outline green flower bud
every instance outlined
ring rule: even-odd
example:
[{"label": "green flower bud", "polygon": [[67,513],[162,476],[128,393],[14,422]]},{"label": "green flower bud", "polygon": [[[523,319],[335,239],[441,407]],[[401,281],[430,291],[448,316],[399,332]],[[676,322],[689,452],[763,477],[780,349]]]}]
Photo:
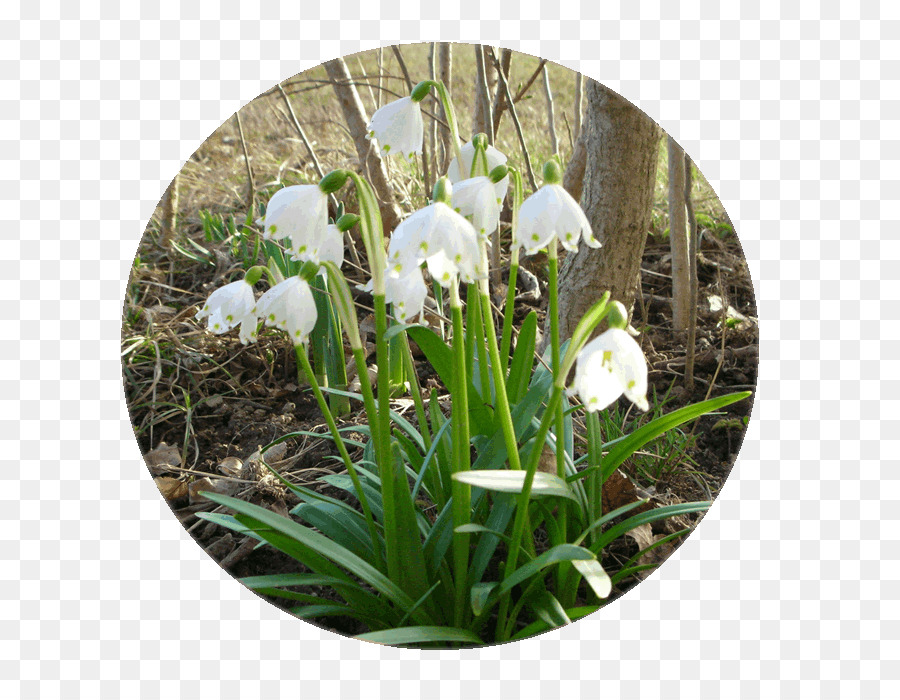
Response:
[{"label": "green flower bud", "polygon": [[432,87],[435,85],[434,81],[427,80],[421,82],[415,86],[410,95],[413,102],[420,102],[427,97],[430,92]]},{"label": "green flower bud", "polygon": [[487,148],[488,144],[488,139],[487,135],[483,133],[479,133],[472,137],[472,143],[475,148],[483,150]]},{"label": "green flower bud", "polygon": [[452,186],[450,180],[445,176],[439,179],[435,184],[433,191],[433,202],[441,202],[449,206],[451,202]]},{"label": "green flower bud", "polygon": [[335,223],[335,225],[339,231],[344,232],[349,230],[359,223],[360,218],[357,214],[348,213],[339,217]]},{"label": "green flower bud", "polygon": [[307,282],[312,281],[315,277],[319,270],[320,264],[310,261],[306,261],[302,265],[298,274],[301,278]]},{"label": "green flower bud", "polygon": [[260,279],[263,273],[266,272],[266,267],[257,265],[250,268],[245,274],[244,280],[251,286],[254,286]]},{"label": "green flower bud", "polygon": [[489,175],[490,180],[495,184],[501,181],[507,176],[509,172],[509,168],[505,165],[499,165],[492,170]]},{"label": "green flower bud", "polygon": [[557,185],[562,183],[562,172],[559,163],[554,159],[546,162],[543,167],[543,174],[544,184],[555,184]]},{"label": "green flower bud", "polygon": [[347,180],[349,175],[345,170],[338,169],[331,172],[324,177],[319,183],[320,190],[327,195],[335,192],[343,187]]},{"label": "green flower bud", "polygon": [[609,308],[607,318],[608,326],[611,328],[625,329],[628,324],[628,314],[627,310],[621,302],[617,301],[613,301],[609,304]]}]

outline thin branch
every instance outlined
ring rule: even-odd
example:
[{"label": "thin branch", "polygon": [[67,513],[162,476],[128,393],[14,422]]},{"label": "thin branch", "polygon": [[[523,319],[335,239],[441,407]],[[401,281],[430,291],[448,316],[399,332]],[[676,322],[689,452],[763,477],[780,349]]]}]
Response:
[{"label": "thin branch", "polygon": [[518,92],[513,100],[513,103],[518,103],[523,97],[534,82],[541,73],[548,59],[541,59],[535,71]]},{"label": "thin branch", "polygon": [[689,321],[686,364],[685,369],[685,387],[688,392],[692,392],[694,385],[694,369],[697,317],[698,294],[697,260],[699,251],[696,220],[692,199],[693,172],[691,159],[685,152],[684,156],[685,174],[684,199],[687,212],[689,236],[688,240],[690,269],[690,305],[691,310]]},{"label": "thin branch", "polygon": [[493,61],[498,70],[498,76],[501,86],[505,93],[509,107],[510,114],[513,120],[519,139],[525,161],[530,183],[534,192],[538,189],[521,125],[515,107],[514,101],[510,92],[508,82],[500,69],[499,62],[492,48],[488,46],[488,50]]},{"label": "thin branch", "polygon": [[243,130],[239,110],[235,114],[237,126],[242,147],[246,166],[249,184],[248,205],[249,210],[252,212],[254,206],[256,187],[250,163],[250,159]]},{"label": "thin branch", "polygon": [[[495,95],[493,106],[493,121],[492,125],[494,135],[498,133],[503,112],[506,106],[505,94],[501,86],[498,85]],[[508,82],[511,66],[512,50],[503,48],[501,52],[500,63],[500,68],[498,72],[502,70]]]},{"label": "thin branch", "polygon": [[410,75],[398,45],[392,45],[391,48],[397,60],[403,74],[409,92],[411,93],[414,87],[410,77]]},{"label": "thin branch", "polygon": [[575,79],[575,93],[574,116],[574,129],[573,138],[577,141],[581,133],[582,128],[583,110],[584,77],[582,73],[577,73]]},{"label": "thin branch", "polygon": [[489,89],[487,83],[487,68],[485,60],[485,52],[489,49],[493,55],[493,48],[476,44],[474,46],[476,61],[476,108],[479,112],[480,119],[475,121],[473,132],[482,126],[488,138],[488,144],[493,144],[494,140],[492,127],[493,121],[491,113],[491,102]]},{"label": "thin branch", "polygon": [[549,73],[545,64],[543,68],[543,85],[547,105],[548,119],[548,126],[550,134],[552,154],[557,155],[559,152],[559,147],[555,124],[555,119],[553,98],[550,86]]},{"label": "thin branch", "polygon": [[278,83],[277,88],[284,100],[291,118],[294,126],[297,131],[300,138],[307,150],[311,158],[316,172],[320,179],[326,176],[312,146],[307,137],[294,111],[290,100],[281,83]]}]

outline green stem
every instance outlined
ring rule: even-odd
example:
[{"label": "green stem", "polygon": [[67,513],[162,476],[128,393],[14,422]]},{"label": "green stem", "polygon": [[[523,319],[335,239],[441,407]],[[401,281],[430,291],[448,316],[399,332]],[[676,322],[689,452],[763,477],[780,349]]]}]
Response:
[{"label": "green stem", "polygon": [[[534,446],[530,454],[523,489],[519,495],[510,542],[510,548],[504,572],[504,579],[508,578],[516,569],[518,561],[518,557],[527,519],[529,502],[534,478],[542,451],[542,447],[556,415],[557,408],[560,404],[564,388],[561,384],[555,382],[553,392],[549,400],[534,441]],[[506,619],[510,596],[510,592],[506,592],[501,598],[500,607],[496,630],[497,642],[507,641]]]},{"label": "green stem", "polygon": [[[384,503],[384,523],[387,551],[387,561],[389,577],[397,583],[401,580],[400,568],[401,564],[398,546],[395,479],[391,472],[394,468],[394,462],[391,453],[390,412],[390,385],[388,344],[386,339],[387,321],[385,295],[376,293],[373,297],[375,314],[376,340],[377,386],[377,418],[374,424],[370,415],[370,427],[379,432],[379,439],[376,443],[377,460],[381,478]],[[363,365],[360,377],[368,372]]]},{"label": "green stem", "polygon": [[437,89],[447,120],[451,135],[451,140],[455,156],[461,172],[462,172],[462,161],[459,136],[455,111],[448,92],[445,85],[440,81],[435,81],[434,84]]},{"label": "green stem", "polygon": [[[555,380],[559,383],[564,383],[565,379],[560,377],[560,347],[558,301],[558,243],[554,237],[549,246],[548,255],[549,270],[548,289],[549,293],[548,310],[551,333],[551,369]],[[565,480],[564,412],[564,408],[560,400],[555,417],[555,435],[557,476]],[[566,543],[567,517],[568,504],[562,499],[558,507],[557,523],[560,533],[561,541]],[[562,590],[562,586],[566,573],[567,566],[560,565],[557,569],[557,578],[558,590]]]},{"label": "green stem", "polygon": [[[599,467],[602,451],[602,441],[599,417],[597,412],[587,412],[585,421],[587,430],[588,446],[588,468]],[[599,469],[587,477],[588,509],[588,515],[587,520],[590,524],[602,515],[602,475]],[[591,533],[591,543],[601,534],[594,529]]]},{"label": "green stem", "polygon": [[[452,473],[470,470],[470,441],[468,421],[468,406],[466,361],[462,311],[458,288],[455,280],[450,289],[450,300],[453,329],[453,354],[455,379],[452,394],[452,426],[453,430]],[[456,596],[454,612],[454,624],[458,627],[463,625],[468,601],[466,600],[470,534],[456,532],[457,528],[469,522],[471,518],[471,486],[453,479],[452,484],[452,509],[454,529],[453,538],[453,555]]]},{"label": "green stem", "polygon": [[353,484],[367,523],[373,547],[377,560],[377,566],[380,570],[384,570],[384,562],[377,527],[370,507],[354,465],[346,449],[331,411],[316,379],[315,373],[309,361],[305,348],[301,345],[295,345],[295,354],[312,388],[320,409],[324,417]]},{"label": "green stem", "polygon": [[431,448],[432,440],[423,399],[421,393],[421,388],[415,368],[408,337],[404,331],[402,345],[404,365],[409,378],[410,388],[413,398],[420,433],[423,439],[426,451]]},{"label": "green stem", "polygon": [[513,255],[509,276],[509,282],[507,291],[503,317],[503,321],[502,334],[500,346],[500,356],[503,362],[502,367],[505,377],[508,367],[510,353],[516,289],[516,282],[519,265],[518,262],[518,249],[514,248],[512,255]]}]

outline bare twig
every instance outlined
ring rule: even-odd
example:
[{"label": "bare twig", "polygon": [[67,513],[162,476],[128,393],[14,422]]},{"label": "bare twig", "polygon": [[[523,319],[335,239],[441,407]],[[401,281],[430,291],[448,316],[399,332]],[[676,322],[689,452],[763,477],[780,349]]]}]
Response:
[{"label": "bare twig", "polygon": [[513,103],[517,103],[522,99],[536,79],[540,75],[548,59],[541,59],[537,67],[534,72],[518,92],[513,100]]},{"label": "bare twig", "polygon": [[[448,42],[440,42],[437,46],[436,64],[433,77],[443,82],[448,92],[452,96],[452,44]],[[445,172],[454,154],[454,147],[451,143],[451,131],[447,128],[441,131],[442,154],[439,161],[437,151],[434,151],[435,161],[435,167],[438,172]],[[446,123],[446,116],[443,111],[443,105],[438,101],[439,108],[442,118]],[[435,136],[437,131],[435,126]]]},{"label": "bare twig", "polygon": [[414,86],[411,80],[409,72],[398,45],[392,45],[391,48],[397,60],[402,72],[409,92],[412,92]]},{"label": "bare twig", "polygon": [[167,250],[170,246],[175,234],[177,221],[179,177],[177,173],[164,193],[162,201],[162,218],[160,222],[160,245]]},{"label": "bare twig", "polygon": [[543,84],[546,102],[547,102],[548,122],[548,126],[550,134],[552,153],[555,155],[559,153],[559,147],[555,124],[554,104],[550,85],[549,74],[546,64],[543,67]]},{"label": "bare twig", "polygon": [[491,113],[491,100],[487,77],[487,67],[485,61],[485,51],[489,49],[493,53],[492,48],[476,44],[474,46],[476,62],[476,72],[477,78],[475,100],[475,112],[479,119],[473,119],[473,134],[483,131],[487,135],[489,145],[494,143],[492,126],[493,120]]},{"label": "bare twig", "polygon": [[[493,121],[492,125],[494,136],[498,133],[503,111],[506,106],[505,94],[501,86],[495,92],[493,107]],[[502,71],[508,82],[510,72],[512,53],[511,49],[502,49],[501,54],[499,71]]]},{"label": "bare twig", "polygon": [[687,213],[689,235],[688,239],[690,268],[690,297],[691,311],[689,321],[686,364],[685,369],[685,387],[689,392],[693,390],[694,382],[694,367],[696,336],[698,296],[697,257],[698,253],[698,241],[696,219],[692,199],[692,191],[693,175],[691,158],[685,153],[684,157],[685,173],[684,200]]},{"label": "bare twig", "polygon": [[498,77],[501,86],[505,93],[509,107],[510,114],[513,120],[519,139],[525,161],[530,184],[535,192],[538,188],[527,147],[525,141],[522,129],[509,88],[508,82],[500,69],[499,62],[492,48],[488,46],[488,50],[492,60],[498,69]]},{"label": "bare twig", "polygon": [[277,88],[284,100],[291,118],[292,122],[312,161],[315,170],[320,179],[326,176],[324,172],[314,150],[303,129],[294,111],[290,100],[281,83],[278,83]]},{"label": "bare twig", "polygon": [[237,127],[243,151],[249,184],[248,203],[248,208],[252,213],[254,205],[256,189],[253,174],[250,163],[250,159],[243,130],[240,115],[240,111],[236,111],[235,115]]}]

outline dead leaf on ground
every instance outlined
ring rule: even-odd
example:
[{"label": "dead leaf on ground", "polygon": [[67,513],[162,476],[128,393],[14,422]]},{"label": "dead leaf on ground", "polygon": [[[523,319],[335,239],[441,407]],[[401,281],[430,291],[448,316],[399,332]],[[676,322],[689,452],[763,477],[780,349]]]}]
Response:
[{"label": "dead leaf on ground", "polygon": [[152,475],[157,476],[174,468],[178,468],[182,466],[181,452],[177,447],[168,445],[164,442],[160,442],[158,446],[144,455],[145,462]]},{"label": "dead leaf on ground", "polygon": [[156,477],[154,480],[161,494],[165,499],[170,501],[179,499],[188,495],[188,484],[178,479],[171,477]]},{"label": "dead leaf on ground", "polygon": [[233,483],[227,481],[223,479],[212,479],[208,477],[204,477],[191,483],[188,488],[191,504],[209,500],[199,493],[202,491],[218,493],[229,495],[234,489]]}]

